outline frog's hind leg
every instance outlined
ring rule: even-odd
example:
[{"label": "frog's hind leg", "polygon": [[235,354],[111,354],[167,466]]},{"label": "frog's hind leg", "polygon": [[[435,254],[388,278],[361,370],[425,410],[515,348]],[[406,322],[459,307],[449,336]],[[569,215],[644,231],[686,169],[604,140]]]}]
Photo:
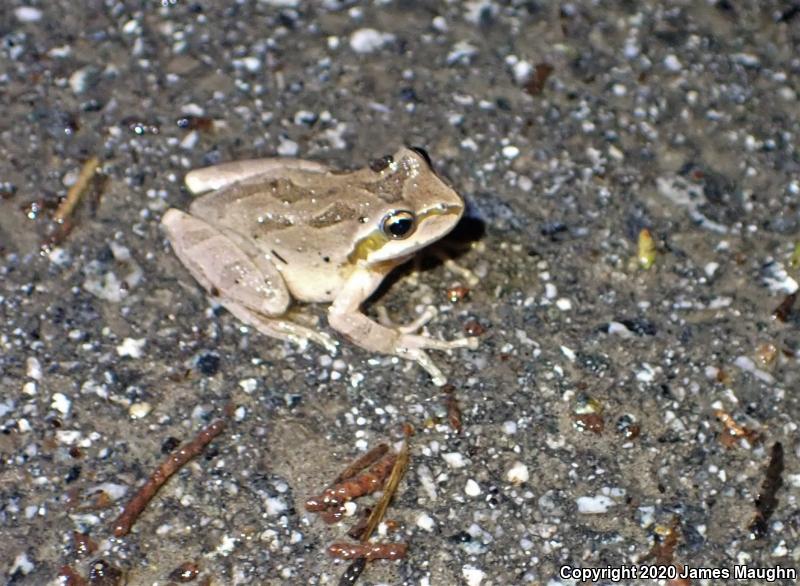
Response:
[{"label": "frog's hind leg", "polygon": [[169,209],[163,217],[162,223],[175,253],[190,272],[212,297],[218,297],[269,315],[281,315],[288,309],[291,298],[282,277],[275,267],[266,262],[259,263],[230,236],[200,219],[175,209]]},{"label": "frog's hind leg", "polygon": [[257,251],[249,250],[246,242],[234,234],[224,233],[202,220],[178,210],[171,209],[163,216],[162,223],[177,256],[206,291],[235,316],[265,335],[296,343],[303,348],[309,339],[321,345],[329,352],[335,354],[337,345],[331,337],[310,327],[295,323],[282,316],[289,310],[291,297],[281,275],[272,263],[260,256]]},{"label": "frog's hind leg", "polygon": [[284,318],[273,317],[261,314],[235,302],[226,301],[221,304],[241,321],[253,327],[262,334],[275,338],[288,341],[296,344],[300,347],[301,351],[305,349],[309,340],[322,346],[328,352],[334,356],[337,352],[337,342],[329,335],[309,327]]},{"label": "frog's hind leg", "polygon": [[236,161],[190,171],[185,177],[185,184],[193,195],[224,188],[234,183],[260,175],[279,175],[289,171],[302,171],[316,173],[323,173],[329,170],[327,166],[315,162],[289,158],[267,158],[259,159]]}]

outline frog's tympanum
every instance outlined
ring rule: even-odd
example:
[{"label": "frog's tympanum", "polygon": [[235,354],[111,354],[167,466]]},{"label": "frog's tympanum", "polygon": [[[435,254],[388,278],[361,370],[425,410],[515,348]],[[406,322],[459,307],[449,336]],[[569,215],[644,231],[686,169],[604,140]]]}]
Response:
[{"label": "frog's tympanum", "polygon": [[170,208],[161,221],[177,256],[209,294],[242,321],[266,335],[304,345],[310,339],[334,354],[337,343],[327,334],[293,320],[292,301],[330,303],[328,318],[330,326],[354,343],[370,351],[394,355],[418,362],[440,386],[446,379],[426,353],[425,349],[445,350],[462,347],[477,348],[477,338],[463,338],[445,341],[414,333],[425,323],[422,319],[406,327],[376,323],[361,312],[361,306],[391,270],[452,230],[465,210],[462,198],[439,178],[432,169],[424,151],[404,147],[394,154],[375,160],[366,168],[352,172],[336,172],[316,162],[282,158],[242,161],[191,171],[185,181],[191,193],[206,193],[192,203],[188,213]]}]

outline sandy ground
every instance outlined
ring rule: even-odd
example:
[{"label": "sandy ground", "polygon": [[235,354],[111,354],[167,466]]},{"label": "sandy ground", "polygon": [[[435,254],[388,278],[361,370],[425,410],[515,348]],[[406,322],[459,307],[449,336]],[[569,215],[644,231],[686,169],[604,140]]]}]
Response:
[{"label": "sandy ground", "polygon": [[[401,440],[403,424],[413,425],[410,468],[387,515],[397,526],[381,539],[409,543],[406,560],[370,563],[358,584],[445,585],[570,584],[561,567],[640,569],[645,562],[731,572],[707,583],[765,583],[758,578],[735,582],[734,567],[800,570],[799,310],[791,307],[798,276],[800,7],[789,1],[573,2],[249,0],[238,2],[4,1],[0,13],[0,576],[2,584],[55,584],[64,565],[96,584],[163,584],[186,561],[198,564],[197,584],[337,584],[345,566],[328,558],[325,548],[347,532],[305,512],[302,504],[370,445]],[[482,329],[480,349],[435,356],[453,383],[464,430],[450,426],[446,398],[417,365],[371,354],[345,342],[334,359],[314,345],[303,351],[250,331],[210,301],[173,255],[158,224],[166,208],[189,206],[182,176],[191,168],[235,159],[282,155],[315,159],[340,168],[357,168],[405,143],[426,146],[437,169],[469,202],[468,218],[447,244],[461,250],[456,262],[479,277],[465,298],[451,302],[447,290],[466,283],[463,275],[425,257],[418,272],[403,270],[374,303],[404,322],[431,302],[441,310],[428,331],[444,338]],[[112,538],[110,524],[134,491],[175,446],[221,416],[227,429],[163,488],[126,537]],[[101,174],[64,226],[54,231],[53,212],[91,156],[100,158]],[[652,234],[655,257],[639,262],[636,244],[645,228]]]}]

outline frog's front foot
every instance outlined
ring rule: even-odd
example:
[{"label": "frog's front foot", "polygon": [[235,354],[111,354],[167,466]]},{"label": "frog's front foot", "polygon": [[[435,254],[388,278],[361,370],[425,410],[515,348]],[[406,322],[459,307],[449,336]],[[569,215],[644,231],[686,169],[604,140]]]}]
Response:
[{"label": "frog's front foot", "polygon": [[440,340],[421,335],[403,334],[398,339],[396,346],[397,355],[416,362],[430,374],[433,383],[437,386],[443,386],[447,380],[443,373],[426,353],[424,349],[447,350],[460,348],[477,349],[478,345],[478,337],[459,338],[451,340]]}]

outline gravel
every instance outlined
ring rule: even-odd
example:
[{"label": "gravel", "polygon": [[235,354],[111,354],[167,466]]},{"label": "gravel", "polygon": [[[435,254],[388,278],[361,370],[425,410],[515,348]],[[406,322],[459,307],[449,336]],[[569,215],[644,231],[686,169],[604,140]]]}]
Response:
[{"label": "gravel", "polygon": [[[330,542],[346,540],[344,526],[327,526],[302,506],[364,449],[403,438],[403,423],[413,426],[410,469],[387,515],[399,527],[380,539],[409,543],[406,560],[370,563],[359,583],[418,585],[574,584],[560,569],[659,563],[702,568],[800,568],[799,311],[790,296],[798,291],[800,10],[785,2],[442,2],[265,0],[235,3],[6,0],[0,19],[0,515],[0,584],[55,584],[66,566],[95,583],[162,584],[189,561],[213,584],[336,584],[345,567],[324,554]],[[187,170],[230,160],[280,155],[314,159],[342,168],[359,168],[405,144],[425,146],[439,172],[469,201],[468,216],[446,245],[480,280],[451,303],[446,291],[466,283],[459,271],[424,259],[419,276],[403,270],[375,304],[403,322],[431,303],[441,310],[428,327],[434,335],[458,336],[464,327],[482,332],[480,349],[436,356],[450,377],[463,428],[458,434],[448,422],[454,404],[415,365],[362,351],[347,342],[334,360],[313,344],[303,351],[259,335],[210,302],[170,250],[158,223],[167,207],[187,208],[191,196],[180,186]],[[226,430],[159,492],[126,538],[111,537],[110,526],[123,504],[165,457],[161,446],[182,443],[219,416],[229,418]],[[102,171],[66,226],[53,227],[53,211],[92,155],[100,158]],[[655,262],[646,271],[637,260],[638,237],[646,228],[655,242]]]}]

